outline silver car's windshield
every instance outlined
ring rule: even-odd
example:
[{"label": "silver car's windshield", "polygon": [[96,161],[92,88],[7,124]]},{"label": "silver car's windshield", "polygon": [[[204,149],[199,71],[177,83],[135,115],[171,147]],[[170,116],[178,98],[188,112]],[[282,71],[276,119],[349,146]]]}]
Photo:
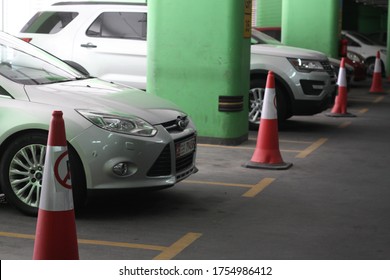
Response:
[{"label": "silver car's windshield", "polygon": [[1,75],[17,83],[27,85],[46,84],[74,80],[86,77],[60,60],[45,53],[38,50],[33,52],[29,52],[29,47],[25,50],[4,44],[0,43],[0,75]]}]

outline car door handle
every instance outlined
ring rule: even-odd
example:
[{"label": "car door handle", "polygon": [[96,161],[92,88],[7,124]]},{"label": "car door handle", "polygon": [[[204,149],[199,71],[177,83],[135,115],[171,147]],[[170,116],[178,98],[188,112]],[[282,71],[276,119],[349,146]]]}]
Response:
[{"label": "car door handle", "polygon": [[91,43],[86,43],[88,44],[81,44],[81,47],[88,48],[96,48],[97,46]]}]

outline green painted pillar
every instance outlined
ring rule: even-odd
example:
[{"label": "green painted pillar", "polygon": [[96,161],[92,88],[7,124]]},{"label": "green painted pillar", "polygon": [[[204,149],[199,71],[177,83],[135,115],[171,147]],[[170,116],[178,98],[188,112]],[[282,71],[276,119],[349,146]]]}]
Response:
[{"label": "green painted pillar", "polygon": [[257,0],[256,11],[257,11],[256,16],[256,26],[263,27],[279,27],[281,26],[282,14],[282,0]]},{"label": "green painted pillar", "polygon": [[251,6],[251,0],[148,0],[148,53],[147,92],[154,94],[173,101],[190,115],[197,127],[200,140],[215,143],[233,145],[238,144],[246,140],[248,136],[248,106],[250,47]]},{"label": "green painted pillar", "polygon": [[282,42],[288,45],[321,51],[331,57],[338,57],[339,35],[341,24],[341,13],[340,13],[342,2],[341,0],[283,0],[282,7]]}]

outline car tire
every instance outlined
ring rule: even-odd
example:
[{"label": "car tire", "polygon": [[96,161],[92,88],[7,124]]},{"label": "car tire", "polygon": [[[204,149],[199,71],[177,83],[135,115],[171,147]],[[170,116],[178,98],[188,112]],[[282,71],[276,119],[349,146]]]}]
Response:
[{"label": "car tire", "polygon": [[[251,80],[250,85],[248,104],[249,105],[248,120],[250,129],[257,129],[259,125],[261,117],[261,112],[263,104],[263,101],[265,90],[267,76],[261,76],[260,77],[256,77]],[[283,122],[291,116],[288,110],[287,100],[282,88],[276,80],[275,83],[275,90],[277,102],[277,113],[279,122]]]},{"label": "car tire", "polygon": [[[0,163],[0,171],[2,175],[0,181],[3,191],[6,196],[8,202],[23,213],[32,216],[36,216],[38,212],[39,202],[39,198],[41,190],[47,141],[47,134],[42,132],[29,132],[31,133],[20,135],[8,144],[2,157]],[[81,162],[77,154],[72,147],[68,147],[70,166],[72,177],[72,188],[75,208],[82,206],[86,200],[86,182],[84,173]]]}]

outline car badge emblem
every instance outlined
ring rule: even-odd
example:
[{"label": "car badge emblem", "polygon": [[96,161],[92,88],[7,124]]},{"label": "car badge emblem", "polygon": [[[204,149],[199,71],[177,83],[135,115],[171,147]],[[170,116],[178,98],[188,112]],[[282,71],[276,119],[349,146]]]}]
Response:
[{"label": "car badge emblem", "polygon": [[187,116],[178,116],[176,120],[176,125],[182,130],[184,130],[187,126],[189,124],[189,120],[188,120]]}]

